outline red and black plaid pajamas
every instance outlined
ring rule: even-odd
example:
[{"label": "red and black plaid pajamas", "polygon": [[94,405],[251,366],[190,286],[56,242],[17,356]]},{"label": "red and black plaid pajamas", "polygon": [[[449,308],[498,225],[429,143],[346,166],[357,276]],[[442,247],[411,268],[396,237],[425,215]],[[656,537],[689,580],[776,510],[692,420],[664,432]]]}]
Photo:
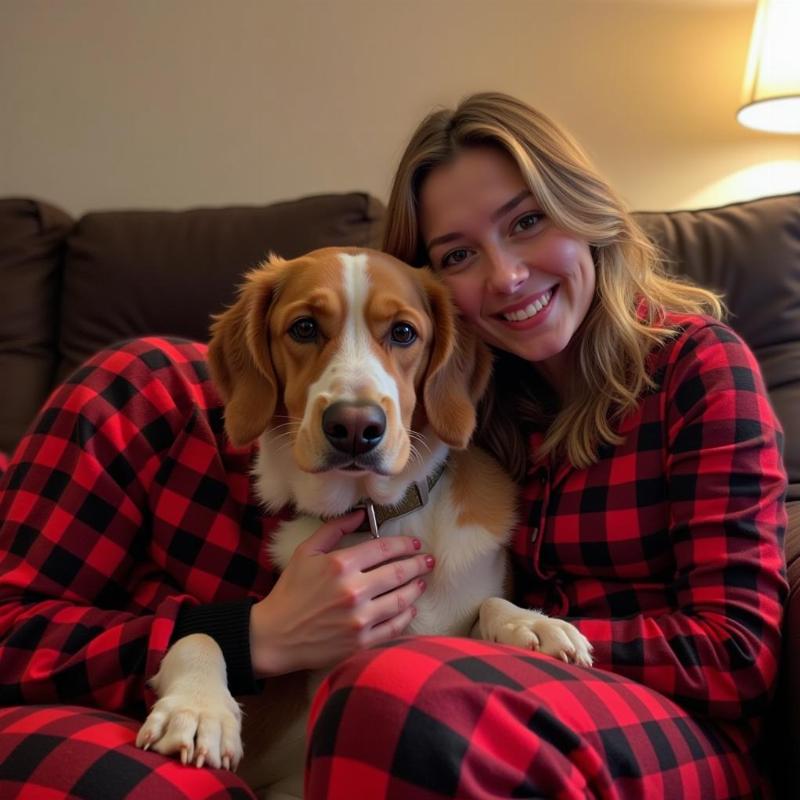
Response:
[{"label": "red and black plaid pajamas", "polygon": [[[315,700],[308,777],[308,797],[655,797],[660,795],[726,797],[757,795],[758,774],[747,751],[757,732],[775,677],[785,585],[781,569],[783,475],[777,448],[779,434],[752,356],[726,328],[696,321],[660,356],[658,389],[645,398],[624,445],[606,450],[590,470],[534,472],[525,493],[526,520],[513,542],[515,574],[527,602],[572,619],[595,644],[598,667],[587,671],[530,653],[474,641],[431,638],[403,641],[361,654],[338,667]],[[0,704],[10,707],[0,711],[0,796],[94,796],[250,796],[241,781],[222,771],[192,768],[131,747],[137,725],[117,715],[140,719],[151,696],[144,683],[174,638],[201,629],[221,641],[233,692],[254,691],[247,631],[250,604],[270,590],[275,577],[263,546],[278,520],[264,517],[253,499],[249,470],[253,452],[233,449],[224,441],[220,404],[207,380],[204,347],[146,338],[98,355],[52,397],[12,459],[0,489]]]}]

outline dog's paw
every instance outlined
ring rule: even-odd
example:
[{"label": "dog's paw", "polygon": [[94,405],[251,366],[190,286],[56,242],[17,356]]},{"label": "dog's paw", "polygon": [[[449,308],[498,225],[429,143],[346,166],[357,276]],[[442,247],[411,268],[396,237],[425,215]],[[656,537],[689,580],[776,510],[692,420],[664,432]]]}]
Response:
[{"label": "dog's paw", "polygon": [[217,689],[200,698],[197,692],[176,692],[168,694],[157,701],[138,733],[135,744],[139,747],[153,750],[167,756],[178,755],[183,764],[207,765],[215,768],[236,769],[243,755],[241,732],[241,709],[228,690]]},{"label": "dog's paw", "polygon": [[179,755],[183,764],[207,765],[217,768],[236,769],[242,756],[241,723],[242,714],[239,706],[228,689],[224,656],[216,641],[206,634],[191,634],[176,641],[169,649],[162,661],[158,672],[148,682],[159,697],[137,735],[136,745],[144,749],[151,749],[164,755]]},{"label": "dog's paw", "polygon": [[479,624],[482,638],[539,652],[576,665],[588,667],[592,665],[592,645],[575,626],[564,620],[549,617],[539,612],[522,609],[503,599],[495,597],[487,599],[481,606]]},{"label": "dog's paw", "polygon": [[539,652],[559,659],[565,662],[587,667],[592,665],[591,644],[571,623],[532,612],[521,610],[522,614],[507,621],[499,628],[497,642],[514,645]]}]

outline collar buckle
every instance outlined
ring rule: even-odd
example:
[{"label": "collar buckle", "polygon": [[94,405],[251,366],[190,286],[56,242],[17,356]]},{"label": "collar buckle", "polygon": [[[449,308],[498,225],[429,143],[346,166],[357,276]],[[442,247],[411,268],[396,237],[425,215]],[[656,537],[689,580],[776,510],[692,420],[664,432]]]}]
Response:
[{"label": "collar buckle", "polygon": [[366,516],[369,527],[369,531],[373,539],[380,539],[379,526],[375,510],[375,505],[371,499],[366,498],[363,506],[366,511]]},{"label": "collar buckle", "polygon": [[418,495],[419,501],[419,507],[423,507],[427,504],[428,500],[428,483],[425,479],[424,481],[416,482],[413,484],[416,489]]}]

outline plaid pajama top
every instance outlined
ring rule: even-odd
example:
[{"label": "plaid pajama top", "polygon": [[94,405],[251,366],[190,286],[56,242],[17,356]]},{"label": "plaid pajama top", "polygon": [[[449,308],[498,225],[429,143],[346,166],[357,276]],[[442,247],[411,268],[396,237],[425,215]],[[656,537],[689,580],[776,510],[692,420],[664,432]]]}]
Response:
[{"label": "plaid pajama top", "polygon": [[[657,385],[615,429],[625,438],[621,445],[600,447],[599,460],[586,470],[549,462],[533,466],[524,492],[523,521],[512,542],[512,557],[518,602],[570,619],[593,644],[596,666],[630,677],[671,698],[692,713],[723,720],[747,720],[755,729],[769,699],[779,665],[782,611],[787,592],[783,551],[786,478],[781,459],[782,431],[770,405],[754,355],[728,327],[705,317],[675,316],[682,335],[652,355],[650,373]],[[531,445],[533,454],[543,434],[533,433]]]},{"label": "plaid pajama top", "polygon": [[[195,629],[211,632],[223,645],[233,691],[253,688],[247,637],[250,604],[268,592],[276,578],[263,544],[283,516],[265,517],[254,500],[250,476],[253,449],[234,450],[224,439],[221,404],[208,380],[204,346],[149,337],[100,353],[56,391],[12,458],[0,488],[0,702],[4,704],[71,702],[140,714],[152,697],[145,685],[173,638]],[[700,317],[682,318],[682,335],[654,355],[656,386],[618,429],[626,436],[622,445],[603,448],[598,463],[582,471],[555,464],[536,465],[523,492],[523,519],[511,546],[518,600],[571,619],[594,644],[597,667],[629,676],[672,698],[692,712],[729,720],[757,721],[765,709],[777,672],[782,608],[786,593],[782,552],[784,475],[779,454],[780,433],[752,354],[727,327]]]}]

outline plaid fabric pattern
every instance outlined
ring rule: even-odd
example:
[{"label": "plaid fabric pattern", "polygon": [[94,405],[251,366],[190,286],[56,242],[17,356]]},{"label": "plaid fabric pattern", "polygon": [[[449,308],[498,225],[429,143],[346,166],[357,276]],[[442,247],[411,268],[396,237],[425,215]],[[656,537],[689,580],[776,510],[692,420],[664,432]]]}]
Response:
[{"label": "plaid fabric pattern", "polygon": [[113,713],[66,705],[62,706],[31,706],[0,709],[0,798],[23,800],[254,800],[254,795],[242,781],[229,771],[182,766],[179,761],[136,748],[134,744],[138,723]]},{"label": "plaid fabric pattern", "polygon": [[561,800],[603,800],[677,798],[749,798],[766,796],[750,756],[708,723],[698,720],[663,696],[631,680],[600,670],[571,666],[542,655],[473,640],[430,637],[405,640],[359,654],[335,669],[318,692],[312,706],[305,792],[306,800],[351,800],[356,797],[407,800],[542,798]]},{"label": "plaid fabric pattern", "polygon": [[221,404],[209,381],[203,345],[157,339],[141,339],[98,354],[55,392],[12,458],[0,487],[0,701],[3,705],[66,702],[141,715],[153,697],[143,682],[155,672],[169,644],[181,607],[263,597],[270,589],[275,577],[263,545],[278,519],[265,517],[252,497],[249,473],[252,451],[232,449],[224,439]]}]

